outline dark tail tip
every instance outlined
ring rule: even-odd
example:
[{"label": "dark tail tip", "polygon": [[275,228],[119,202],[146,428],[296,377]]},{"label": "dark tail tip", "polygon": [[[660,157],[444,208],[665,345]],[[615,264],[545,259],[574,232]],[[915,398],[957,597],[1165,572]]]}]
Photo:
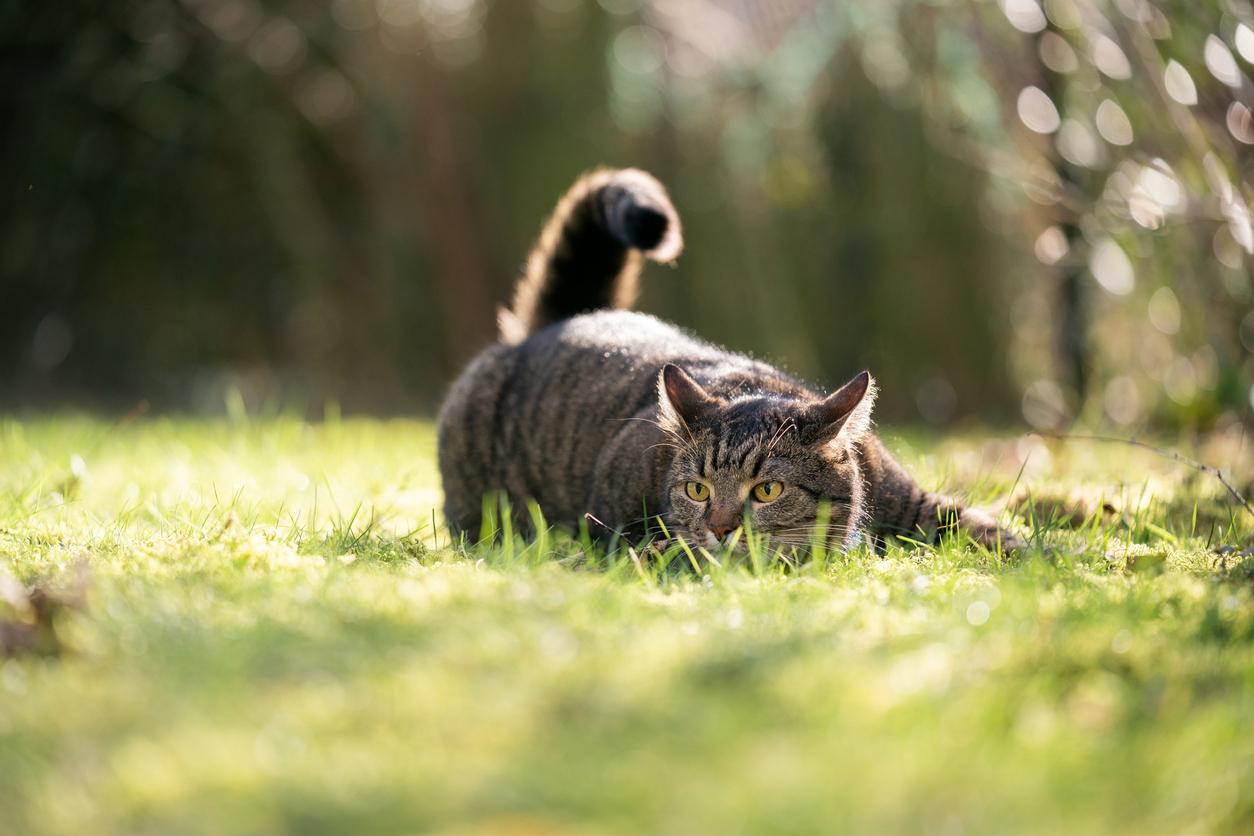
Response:
[{"label": "dark tail tip", "polygon": [[625,247],[642,251],[649,257],[658,261],[671,261],[678,257],[683,248],[682,233],[678,216],[663,186],[651,175],[637,169],[626,169],[613,173],[613,179],[601,189],[600,196],[604,221],[607,230]]},{"label": "dark tail tip", "polygon": [[668,219],[664,213],[649,206],[636,204],[627,208],[623,215],[622,227],[629,245],[642,250],[652,250],[660,244],[669,226]]}]

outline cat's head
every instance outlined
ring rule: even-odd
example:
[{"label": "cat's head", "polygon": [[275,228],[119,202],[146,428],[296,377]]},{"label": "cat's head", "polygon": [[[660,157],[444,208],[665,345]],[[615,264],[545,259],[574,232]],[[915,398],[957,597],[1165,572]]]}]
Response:
[{"label": "cat's head", "polygon": [[808,400],[776,394],[748,395],[729,400],[714,397],[678,366],[668,364],[658,376],[659,424],[676,449],[664,490],[670,508],[667,521],[691,542],[708,547],[727,542],[747,521],[755,533],[769,536],[771,545],[811,545],[818,520],[826,518],[828,543],[847,545],[856,542],[865,512],[863,481],[855,446],[869,430],[875,391],[872,378],[865,370],[825,399]]}]

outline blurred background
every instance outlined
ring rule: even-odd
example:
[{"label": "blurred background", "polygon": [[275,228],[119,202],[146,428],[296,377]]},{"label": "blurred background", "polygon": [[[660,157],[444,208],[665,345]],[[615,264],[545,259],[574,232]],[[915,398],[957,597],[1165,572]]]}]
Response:
[{"label": "blurred background", "polygon": [[868,366],[881,378],[883,420],[945,425],[968,419],[1050,429],[1078,420],[1131,432],[1147,427],[1203,430],[1254,422],[1254,306],[1250,209],[1254,132],[1254,11],[1245,0],[845,0],[69,0],[6,4],[0,9],[0,313],[0,410],[74,407],[124,411],[140,401],[170,410],[289,409],[431,414],[458,368],[493,336],[494,307],[505,299],[543,217],[577,174],[597,164],[644,166],[669,185],[684,222],[688,248],[675,270],[651,267],[641,307],[827,385]]}]

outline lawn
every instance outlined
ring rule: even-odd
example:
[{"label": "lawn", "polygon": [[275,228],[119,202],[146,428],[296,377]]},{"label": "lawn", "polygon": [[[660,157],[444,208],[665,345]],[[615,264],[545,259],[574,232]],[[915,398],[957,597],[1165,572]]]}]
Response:
[{"label": "lawn", "polygon": [[[38,586],[69,599],[31,650],[0,658],[0,832],[7,833],[819,833],[1251,833],[1254,824],[1254,557],[1239,554],[1254,541],[1254,525],[1214,478],[1144,450],[1115,445],[971,434],[948,440],[886,431],[885,437],[923,481],[988,501],[1013,490],[1034,548],[1008,559],[956,545],[834,555],[802,566],[723,555],[664,568],[648,556],[597,555],[561,534],[461,547],[440,531],[433,428],[422,422],[350,420],[313,424],[287,418],[211,422],[150,419],[118,423],[65,417],[0,422],[0,622],[17,633],[32,620],[22,587]],[[1236,470],[1233,481],[1244,490],[1252,478],[1238,438],[1220,438],[1200,449],[1167,445]]]}]

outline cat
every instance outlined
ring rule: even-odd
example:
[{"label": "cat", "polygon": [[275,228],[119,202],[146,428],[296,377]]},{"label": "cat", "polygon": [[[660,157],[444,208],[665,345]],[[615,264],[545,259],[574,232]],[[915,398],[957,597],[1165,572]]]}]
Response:
[{"label": "cat", "polygon": [[478,536],[487,497],[506,495],[519,526],[528,528],[527,502],[535,502],[548,522],[641,538],[657,531],[709,548],[742,542],[738,532],[747,523],[774,546],[809,546],[816,530],[825,532],[829,545],[848,548],[867,540],[880,547],[895,535],[930,542],[959,528],[987,549],[1018,549],[1021,541],[984,512],[918,486],[870,430],[876,383],[865,370],[828,395],[767,364],[714,346],[652,316],[630,310],[644,259],[672,263],[684,248],[680,220],[663,185],[640,169],[599,170],[581,177],[561,198],[531,253],[510,306],[498,314],[500,341],[480,352],[453,384],[438,418],[438,456],[445,494],[445,519],[452,531]]}]

